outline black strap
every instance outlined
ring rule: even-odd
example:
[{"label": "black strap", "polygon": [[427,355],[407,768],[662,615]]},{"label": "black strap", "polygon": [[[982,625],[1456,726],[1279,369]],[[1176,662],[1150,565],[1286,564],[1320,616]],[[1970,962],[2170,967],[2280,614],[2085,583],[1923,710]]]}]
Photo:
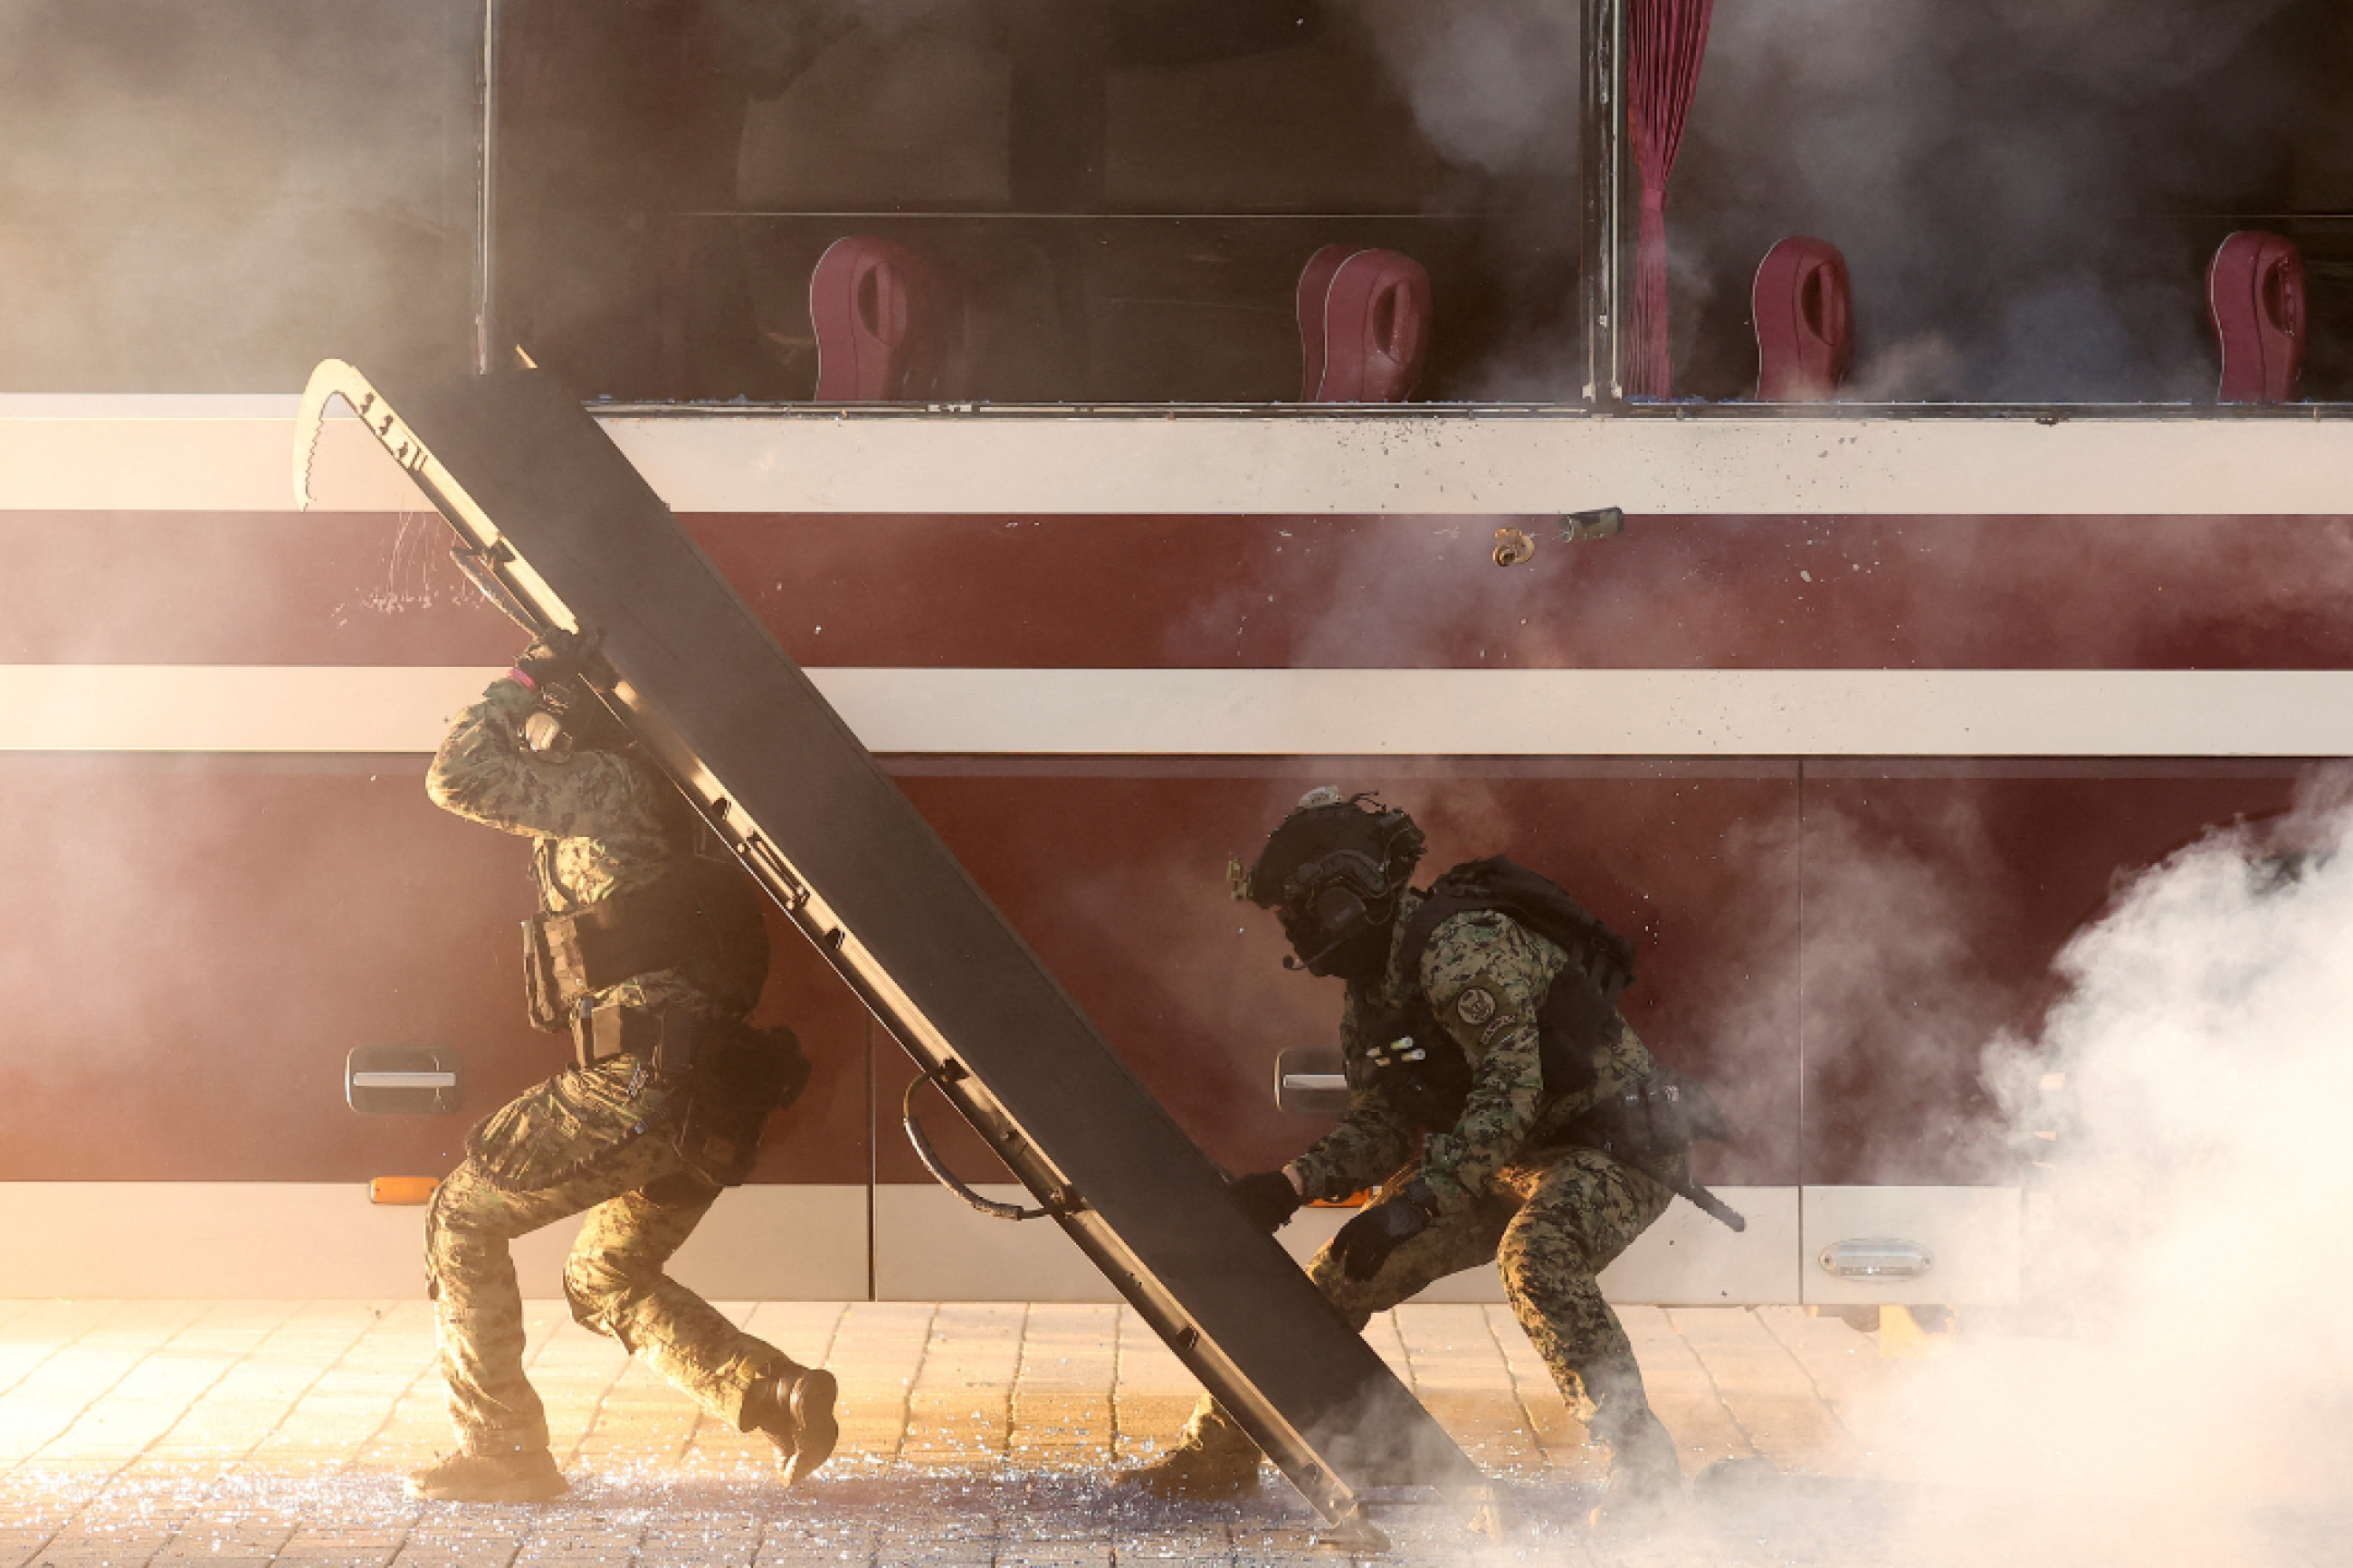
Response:
[{"label": "black strap", "polygon": [[691,878],[671,875],[641,888],[616,895],[569,913],[542,915],[542,927],[560,981],[567,991],[599,991],[641,973],[677,967],[701,954],[711,942],[703,928],[701,892]]},{"label": "black strap", "polygon": [[[686,1070],[692,1052],[689,1036],[691,1021],[674,1008],[656,1011],[620,1005],[592,1009],[584,1005],[572,1015],[575,1062],[584,1068],[621,1055],[641,1058],[653,1071]],[[665,1052],[666,1038],[673,1047]]]},{"label": "black strap", "polygon": [[1058,1211],[1050,1207],[1030,1207],[987,1199],[952,1173],[935,1150],[916,1119],[914,1101],[917,1091],[927,1083],[944,1087],[966,1075],[958,1064],[951,1063],[945,1068],[928,1069],[910,1081],[902,1097],[902,1128],[917,1157],[935,1180],[975,1209],[989,1216],[1018,1222],[1046,1216]]}]

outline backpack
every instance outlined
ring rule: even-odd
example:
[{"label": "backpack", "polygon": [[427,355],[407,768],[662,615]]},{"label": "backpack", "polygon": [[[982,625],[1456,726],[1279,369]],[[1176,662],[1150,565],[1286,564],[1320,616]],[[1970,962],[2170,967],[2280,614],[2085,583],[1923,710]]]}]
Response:
[{"label": "backpack", "polygon": [[1406,951],[1419,953],[1442,921],[1469,910],[1499,910],[1563,949],[1612,1007],[1634,977],[1634,948],[1551,880],[1502,856],[1465,862],[1440,875],[1407,928]]}]

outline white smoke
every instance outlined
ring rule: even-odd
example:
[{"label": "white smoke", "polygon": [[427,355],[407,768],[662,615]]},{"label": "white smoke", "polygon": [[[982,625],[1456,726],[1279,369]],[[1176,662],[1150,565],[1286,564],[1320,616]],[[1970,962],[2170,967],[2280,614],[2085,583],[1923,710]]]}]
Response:
[{"label": "white smoke", "polygon": [[452,364],[464,350],[470,310],[477,6],[469,0],[422,0],[396,7],[316,4],[313,0],[232,0],[197,7],[145,0],[0,0],[0,273],[10,280],[0,317],[0,385],[26,391],[284,392],[299,388],[310,364],[329,354]]},{"label": "white smoke", "polygon": [[[1437,7],[1408,0],[1366,0],[1360,9],[1377,48],[1410,103],[1422,134],[1449,164],[1504,175],[1545,174],[1573,181],[1577,165],[1580,14],[1575,0],[1461,0]],[[1563,185],[1558,195],[1573,205],[1575,186]]]},{"label": "white smoke", "polygon": [[2029,1250],[2029,1333],[1968,1333],[1919,1378],[1897,1384],[1861,1420],[1862,1436],[1917,1504],[1904,1514],[1903,1561],[1923,1563],[2206,1565],[2279,1560],[2279,1541],[2308,1510],[2353,1498],[2353,1336],[2341,1304],[2353,1235],[2353,1170],[2340,1118],[2353,1089],[2353,860],[2337,852],[2353,820],[2342,808],[2309,810],[2286,831],[2314,854],[2287,865],[2245,827],[2217,832],[2137,879],[2060,954],[2058,968],[2070,987],[2034,1043],[2001,1038],[1987,1051],[1987,1073],[2022,1142],[2049,1152],[2036,1204],[2047,1216]]}]

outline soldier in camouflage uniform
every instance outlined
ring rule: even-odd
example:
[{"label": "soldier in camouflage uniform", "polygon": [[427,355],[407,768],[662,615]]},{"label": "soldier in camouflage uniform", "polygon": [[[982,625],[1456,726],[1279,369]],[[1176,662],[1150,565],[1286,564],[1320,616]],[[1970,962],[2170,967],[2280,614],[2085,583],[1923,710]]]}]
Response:
[{"label": "soldier in camouflage uniform", "polygon": [[[744,1021],[764,980],[768,952],[756,894],[737,869],[694,857],[698,824],[677,789],[630,749],[628,737],[579,679],[575,659],[541,643],[460,716],[433,761],[427,789],[435,805],[478,822],[530,837],[543,913],[534,921],[534,1021],[574,1031],[575,1064],[494,1113],[470,1135],[468,1157],[437,1191],[425,1227],[427,1273],[459,1451],[409,1479],[412,1496],[467,1501],[534,1501],[564,1491],[541,1402],[523,1375],[524,1328],[510,1241],[545,1225],[588,1211],[562,1280],[575,1319],[648,1361],[713,1416],[772,1439],[787,1486],[826,1460],[836,1440],[835,1380],[746,1333],[663,1271],[722,1191],[745,1175],[765,1116],[798,1090],[808,1070],[788,1030],[751,1028]],[[602,941],[605,973],[583,967],[583,944]]]},{"label": "soldier in camouflage uniform", "polygon": [[[1648,1405],[1631,1346],[1595,1279],[1669,1205],[1672,1189],[1582,1139],[1596,1109],[1640,1089],[1653,1070],[1645,1047],[1557,944],[1496,909],[1421,914],[1426,895],[1407,886],[1423,841],[1409,816],[1327,787],[1309,794],[1273,835],[1236,893],[1277,910],[1303,969],[1348,982],[1340,1028],[1352,1097],[1345,1119],[1282,1170],[1237,1177],[1232,1191],[1252,1218],[1271,1232],[1308,1200],[1338,1200],[1374,1187],[1373,1200],[1309,1264],[1310,1278],[1356,1328],[1445,1276],[1494,1259],[1510,1303],[1568,1400],[1612,1458],[1608,1510],[1630,1511],[1651,1505],[1681,1486],[1675,1447]],[[1224,1409],[1204,1397],[1176,1449],[1130,1477],[1163,1495],[1214,1498],[1256,1489],[1260,1453]],[[1551,1033],[1571,1038],[1582,1061],[1563,1071],[1540,1050],[1539,1014]],[[1458,1069],[1452,1093],[1433,1083],[1444,1063]],[[1681,1151],[1672,1152],[1661,1173],[1682,1181]]]}]

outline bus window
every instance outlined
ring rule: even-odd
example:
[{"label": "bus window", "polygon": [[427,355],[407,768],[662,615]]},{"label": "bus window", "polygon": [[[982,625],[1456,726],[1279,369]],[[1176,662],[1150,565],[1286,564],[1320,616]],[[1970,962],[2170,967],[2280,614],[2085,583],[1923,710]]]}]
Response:
[{"label": "bus window", "polygon": [[2298,245],[2310,269],[2310,345],[2303,395],[2318,401],[2353,396],[2353,146],[2340,85],[2353,60],[2353,15],[2330,0],[2094,0],[2063,7],[1943,5],[1936,0],[1778,0],[1767,5],[1719,6],[1672,186],[1676,393],[1712,400],[1755,397],[1759,368],[1748,286],[1771,247],[1788,235],[1816,236],[1842,252],[1852,282],[1855,359],[1841,397],[1852,402],[2214,402],[2221,363],[2205,299],[2208,261],[2233,230],[2274,230]]},{"label": "bus window", "polygon": [[[940,397],[1002,402],[1278,402],[1294,397],[1302,364],[1293,292],[1305,261],[1327,244],[1402,252],[1430,272],[1434,314],[1421,396],[1490,396],[1483,377],[1518,326],[1568,312],[1576,289],[1577,22],[1575,0],[1468,0],[1445,18],[1393,0],[989,0],[860,6],[641,0],[591,34],[562,0],[504,0],[499,154],[499,329],[591,394],[620,399],[807,399],[818,382],[807,288],[818,259],[845,236],[871,236],[929,258],[959,305],[958,350]],[[1431,104],[1469,92],[1499,37],[1526,40],[1529,68],[1501,128],[1454,125]]]}]

